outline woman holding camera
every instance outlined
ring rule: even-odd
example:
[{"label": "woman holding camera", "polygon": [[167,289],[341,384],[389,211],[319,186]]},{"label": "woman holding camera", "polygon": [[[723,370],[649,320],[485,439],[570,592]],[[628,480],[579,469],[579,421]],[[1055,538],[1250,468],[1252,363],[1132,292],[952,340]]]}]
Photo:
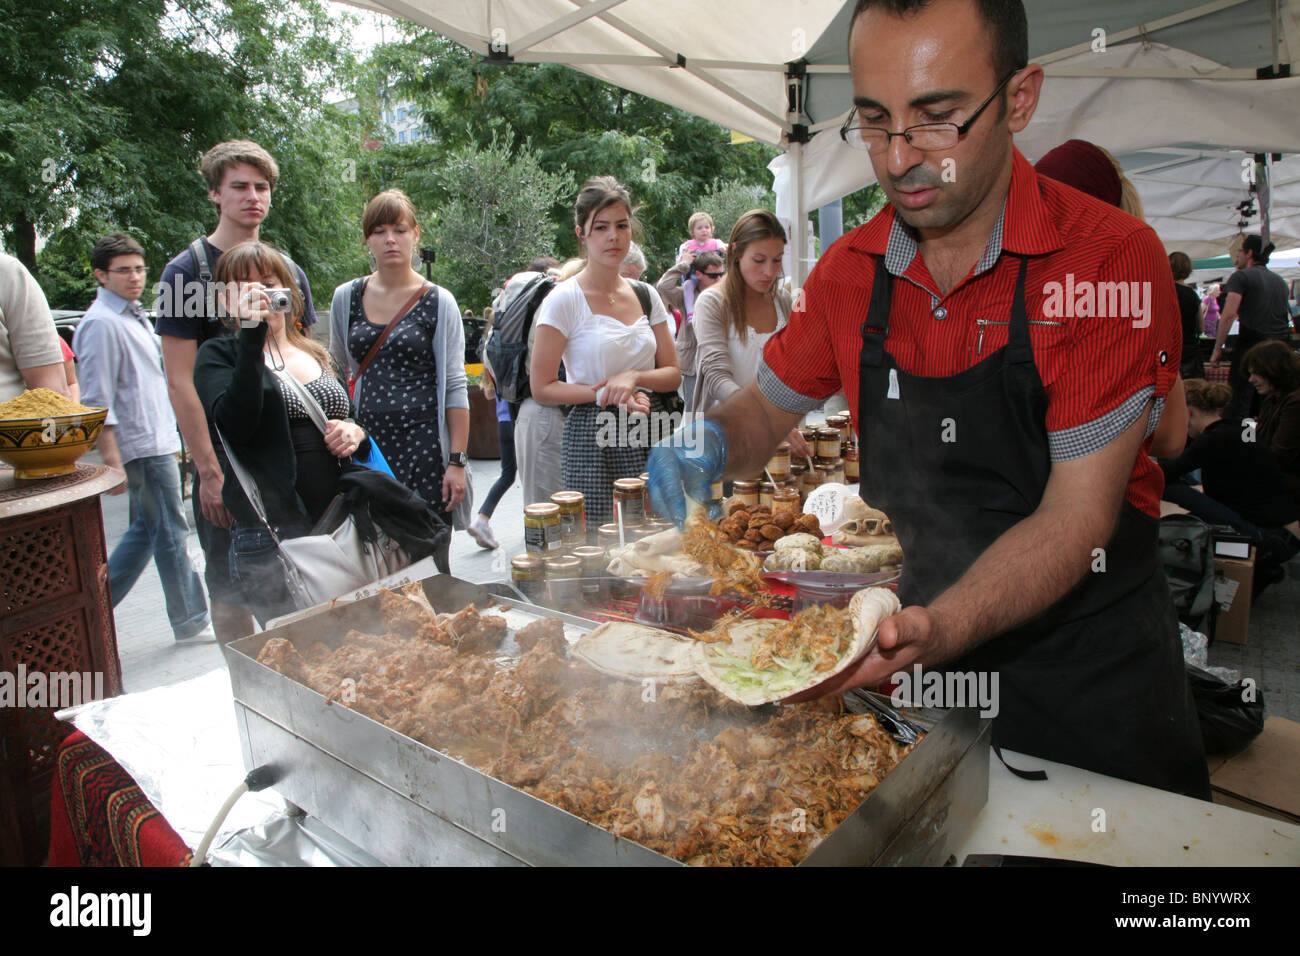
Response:
[{"label": "woman holding camera", "polygon": [[[364,209],[362,227],[374,270],[371,274],[338,286],[332,300],[330,354],[353,382],[359,422],[374,436],[396,479],[428,502],[443,520],[461,530],[468,527],[472,513],[472,492],[468,483],[469,402],[464,361],[464,331],[458,306],[452,293],[425,280],[412,265],[421,235],[413,203],[402,190],[390,189],[375,195]],[[447,572],[446,544],[433,554],[441,571]]]},{"label": "woman holding camera", "polygon": [[[208,418],[258,489],[268,521],[282,539],[307,534],[336,495],[341,460],[367,448],[367,434],[351,417],[352,410],[344,384],[333,371],[327,352],[299,329],[305,301],[280,252],[268,244],[244,241],[220,256],[214,276],[225,292],[226,313],[239,325],[236,336],[206,340],[196,356],[195,387]],[[224,449],[217,450],[224,474],[223,501],[235,521],[231,534],[230,574],[260,622],[293,610],[274,540],[249,501]],[[324,434],[313,422],[293,386],[281,378],[289,374],[315,398],[328,420]]]}]

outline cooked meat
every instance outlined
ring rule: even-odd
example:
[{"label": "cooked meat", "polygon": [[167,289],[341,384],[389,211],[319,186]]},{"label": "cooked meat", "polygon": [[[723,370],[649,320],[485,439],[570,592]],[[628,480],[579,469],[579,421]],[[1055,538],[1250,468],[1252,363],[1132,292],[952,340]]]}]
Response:
[{"label": "cooked meat", "polygon": [[558,644],[567,646],[564,637],[563,622],[556,618],[543,617],[518,630],[515,635],[516,641],[523,651],[528,651],[542,638],[558,638]]},{"label": "cooked meat", "polygon": [[454,646],[462,652],[477,653],[494,649],[499,646],[508,631],[508,626],[504,618],[496,615],[480,615],[475,606],[471,605],[446,620],[444,626]]},{"label": "cooked meat", "polygon": [[[646,686],[608,678],[569,658],[559,622],[542,620],[519,632],[529,649],[517,662],[506,661],[495,650],[506,630],[504,620],[468,608],[438,626],[457,649],[417,636],[429,621],[404,635],[351,633],[336,651],[318,642],[303,656],[283,638],[267,641],[259,660],[337,701],[605,829],[693,865],[794,865],[850,814],[906,753],[871,717],[829,712],[817,704],[781,707],[774,717],[722,699],[701,682]],[[836,617],[828,611],[801,617],[795,627],[773,639],[772,651],[822,646]]]},{"label": "cooked meat", "polygon": [[399,592],[384,590],[379,593],[380,612],[385,626],[388,631],[406,636],[414,635],[431,616],[427,608],[411,598]]}]

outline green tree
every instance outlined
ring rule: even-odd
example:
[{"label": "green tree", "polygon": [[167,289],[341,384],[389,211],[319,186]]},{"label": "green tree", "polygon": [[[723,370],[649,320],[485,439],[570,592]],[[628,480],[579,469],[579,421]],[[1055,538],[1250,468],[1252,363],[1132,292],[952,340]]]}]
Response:
[{"label": "green tree", "polygon": [[572,178],[565,173],[551,173],[542,169],[535,153],[528,144],[516,148],[510,138],[493,139],[485,150],[466,145],[446,155],[432,174],[429,189],[444,200],[436,204],[437,213],[430,225],[444,269],[440,270],[458,300],[473,306],[490,302],[491,292],[534,257],[551,253],[552,231],[548,218],[554,206],[572,192]]},{"label": "green tree", "polygon": [[[6,245],[36,273],[54,306],[84,307],[93,282],[86,256],[95,239],[110,227],[130,232],[143,244],[152,275],[197,235],[215,227],[215,215],[196,167],[202,152],[222,139],[255,138],[278,158],[282,175],[263,234],[300,261],[317,287],[354,275],[364,261],[355,225],[360,209],[360,189],[346,164],[359,161],[360,131],[357,121],[325,106],[329,73],[351,56],[321,5],[311,0],[150,0],[122,5],[102,0],[3,0],[0,22],[0,224]],[[47,252],[35,256],[37,233],[50,234]]]},{"label": "green tree", "polygon": [[734,180],[725,181],[719,180],[696,200],[696,208],[710,214],[714,223],[714,236],[726,242],[735,223],[745,212],[755,208],[775,209],[775,195],[770,189]]}]

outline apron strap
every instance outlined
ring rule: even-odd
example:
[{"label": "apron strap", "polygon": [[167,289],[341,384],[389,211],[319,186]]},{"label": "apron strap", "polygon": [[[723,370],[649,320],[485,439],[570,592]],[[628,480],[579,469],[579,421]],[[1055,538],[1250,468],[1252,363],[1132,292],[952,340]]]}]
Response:
[{"label": "apron strap", "polygon": [[1042,770],[1028,771],[1016,768],[1007,763],[998,745],[994,744],[992,749],[1004,766],[1009,771],[1019,778],[1031,781],[1044,781],[1048,779],[1046,772]]},{"label": "apron strap", "polygon": [[891,288],[892,280],[885,263],[884,256],[876,257],[875,271],[869,309],[861,330],[863,345],[860,357],[860,368],[881,367],[884,356],[884,342],[887,335],[891,302]]},{"label": "apron strap", "polygon": [[1028,326],[1025,292],[1028,256],[1020,256],[1020,265],[1009,325],[1009,333],[1006,357],[1008,362],[1019,364],[1032,364],[1034,360]]}]

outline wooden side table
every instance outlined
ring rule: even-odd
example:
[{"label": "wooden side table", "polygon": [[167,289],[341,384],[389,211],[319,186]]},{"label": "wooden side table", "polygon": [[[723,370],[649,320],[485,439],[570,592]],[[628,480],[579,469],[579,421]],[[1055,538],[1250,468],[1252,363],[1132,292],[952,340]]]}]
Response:
[{"label": "wooden side table", "polygon": [[[57,748],[71,730],[54,717],[55,711],[73,702],[62,697],[101,687],[105,697],[122,693],[122,682],[108,582],[107,557],[99,495],[123,483],[124,475],[101,464],[79,463],[72,474],[36,481],[16,481],[10,468],[0,467],[0,851],[0,865],[39,865],[48,847],[49,801]],[[43,700],[35,693],[43,685]]]}]

